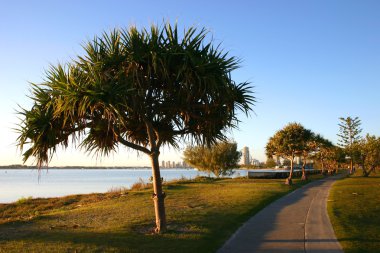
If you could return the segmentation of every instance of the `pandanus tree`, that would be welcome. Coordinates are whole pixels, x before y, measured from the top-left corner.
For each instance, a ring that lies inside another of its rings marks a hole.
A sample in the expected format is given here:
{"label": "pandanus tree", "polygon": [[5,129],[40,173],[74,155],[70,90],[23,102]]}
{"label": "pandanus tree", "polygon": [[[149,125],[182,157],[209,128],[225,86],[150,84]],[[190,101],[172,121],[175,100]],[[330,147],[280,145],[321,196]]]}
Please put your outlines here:
{"label": "pandanus tree", "polygon": [[288,184],[292,184],[293,168],[294,158],[297,156],[301,156],[303,151],[305,148],[306,141],[305,141],[308,137],[310,130],[304,128],[301,124],[297,123],[290,123],[282,129],[276,132],[269,140],[266,146],[266,154],[268,158],[275,156],[285,158],[290,160],[290,169],[289,176],[284,183]]}
{"label": "pandanus tree", "polygon": [[18,144],[23,152],[24,161],[34,156],[39,167],[46,166],[60,144],[66,149],[72,139],[76,145],[90,152],[107,155],[123,146],[139,151],[149,156],[152,164],[153,192],[156,221],[156,233],[166,231],[166,220],[164,198],[158,160],[161,146],[167,145],[177,148],[180,141],[190,141],[197,144],[212,144],[225,139],[225,131],[238,125],[237,111],[241,111],[247,115],[256,101],[248,82],[237,83],[232,80],[231,72],[239,67],[239,60],[213,45],[213,41],[208,39],[208,33],[205,29],[189,28],[179,35],[177,25],[166,24],[161,27],[154,25],[149,29],[138,30],[135,26],[125,29],[118,29],[95,38],[84,45],[84,53],[67,64],[51,66],[47,72],[44,83],[33,84],[31,97],[33,104],[31,108],[20,110],[22,120],[19,127]]}

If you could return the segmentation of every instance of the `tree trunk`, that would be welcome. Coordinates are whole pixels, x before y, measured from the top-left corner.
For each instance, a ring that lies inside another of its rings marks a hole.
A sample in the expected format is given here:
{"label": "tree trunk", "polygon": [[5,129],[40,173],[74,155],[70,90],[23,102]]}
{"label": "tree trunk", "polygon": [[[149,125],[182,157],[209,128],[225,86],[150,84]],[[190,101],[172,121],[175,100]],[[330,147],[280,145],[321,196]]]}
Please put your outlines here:
{"label": "tree trunk", "polygon": [[307,180],[306,169],[305,171],[306,162],[306,158],[304,162],[303,161],[302,170],[302,176],[301,180],[306,181]]}
{"label": "tree trunk", "polygon": [[373,172],[375,172],[375,167],[371,167],[369,171],[368,170],[368,175],[369,175]]}
{"label": "tree trunk", "polygon": [[325,172],[324,164],[324,161],[323,160],[321,161],[322,167],[321,174],[323,175],[327,174]]}
{"label": "tree trunk", "polygon": [[159,163],[158,158],[159,154],[158,152],[154,152],[149,156],[151,156],[152,168],[153,183],[153,187],[154,193],[152,198],[153,198],[155,210],[156,224],[156,230],[155,228],[156,233],[161,233],[166,231],[166,218],[164,201],[165,197],[165,193],[162,190],[162,182],[160,174]]}
{"label": "tree trunk", "polygon": [[293,162],[294,158],[293,156],[290,160],[290,170],[289,177],[286,179],[285,184],[290,185],[292,185],[292,181],[293,169]]}
{"label": "tree trunk", "polygon": [[350,170],[349,174],[352,174],[353,172],[353,160],[351,155],[350,164]]}
{"label": "tree trunk", "polygon": [[342,164],[338,163],[335,170],[335,174],[338,174],[339,170],[339,168],[342,166],[340,165]]}
{"label": "tree trunk", "polygon": [[367,170],[364,165],[362,165],[362,169],[363,175],[364,177],[368,177],[370,173],[370,170],[367,171]]}

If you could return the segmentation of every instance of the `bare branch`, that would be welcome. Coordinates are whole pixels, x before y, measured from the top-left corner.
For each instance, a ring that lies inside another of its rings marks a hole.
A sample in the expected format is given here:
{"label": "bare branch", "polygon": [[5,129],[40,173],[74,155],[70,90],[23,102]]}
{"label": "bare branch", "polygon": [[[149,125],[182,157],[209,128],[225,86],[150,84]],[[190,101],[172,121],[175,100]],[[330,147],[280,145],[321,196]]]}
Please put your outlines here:
{"label": "bare branch", "polygon": [[130,148],[135,149],[142,152],[146,154],[150,154],[151,153],[148,149],[144,147],[133,143],[128,141],[123,138],[119,136],[118,138],[119,142],[123,144],[125,146]]}

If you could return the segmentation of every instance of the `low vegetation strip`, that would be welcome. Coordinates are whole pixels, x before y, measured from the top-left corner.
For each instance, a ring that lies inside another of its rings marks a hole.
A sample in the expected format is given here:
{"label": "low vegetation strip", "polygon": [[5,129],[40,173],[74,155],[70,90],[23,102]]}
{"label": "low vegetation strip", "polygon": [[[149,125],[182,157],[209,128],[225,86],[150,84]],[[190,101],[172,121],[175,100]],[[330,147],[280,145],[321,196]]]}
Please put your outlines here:
{"label": "low vegetation strip", "polygon": [[380,176],[367,177],[353,176],[339,181],[335,183],[330,192],[328,207],[329,215],[337,237],[346,253],[363,252],[379,252],[380,246],[380,188]]}
{"label": "low vegetation strip", "polygon": [[166,200],[168,221],[168,232],[163,234],[153,234],[155,216],[152,208],[151,189],[137,190],[117,190],[104,194],[76,195],[61,198],[39,199],[27,199],[11,204],[0,205],[0,252],[167,252],[215,252],[236,229],[251,216],[269,203],[305,183],[297,180],[293,186],[285,186],[281,180],[275,179],[254,180],[250,179],[219,179],[202,178],[190,181],[172,183],[164,186],[167,196]]}

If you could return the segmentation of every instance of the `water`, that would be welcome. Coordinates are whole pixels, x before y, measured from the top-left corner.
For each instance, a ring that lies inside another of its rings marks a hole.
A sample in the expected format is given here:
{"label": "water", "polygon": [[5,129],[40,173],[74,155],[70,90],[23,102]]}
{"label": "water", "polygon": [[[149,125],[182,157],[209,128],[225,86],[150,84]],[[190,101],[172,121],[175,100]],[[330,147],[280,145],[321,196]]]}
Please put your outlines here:
{"label": "water", "polygon": [[[124,187],[130,187],[133,183],[138,182],[140,178],[148,183],[152,174],[150,169],[53,169],[41,171],[40,180],[37,169],[11,169],[13,170],[0,169],[0,203],[8,203],[16,201],[23,197],[56,197],[74,194],[99,193],[107,192],[113,188]],[[192,169],[161,169],[161,176],[167,181],[183,178],[192,179],[198,176],[205,176],[209,174]],[[247,175],[246,171],[237,170],[234,175],[241,176]]]}

